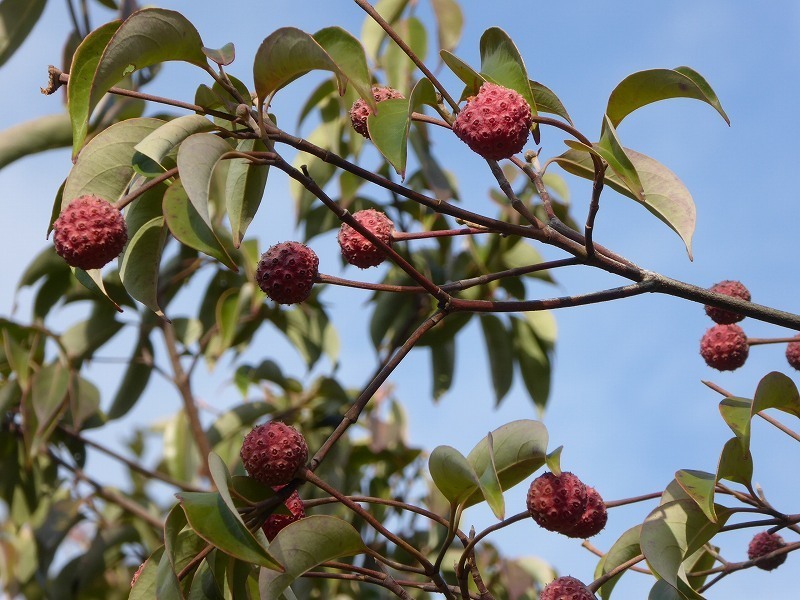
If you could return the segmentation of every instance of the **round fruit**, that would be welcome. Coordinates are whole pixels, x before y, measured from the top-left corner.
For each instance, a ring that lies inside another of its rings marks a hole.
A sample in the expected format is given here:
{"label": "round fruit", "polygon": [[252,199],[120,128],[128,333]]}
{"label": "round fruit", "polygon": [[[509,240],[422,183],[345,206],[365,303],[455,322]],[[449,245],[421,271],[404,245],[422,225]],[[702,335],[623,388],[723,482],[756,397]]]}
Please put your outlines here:
{"label": "round fruit", "polygon": [[[751,299],[751,295],[748,289],[739,281],[725,280],[712,286],[709,290],[718,293],[742,299],[749,302]],[[708,305],[705,305],[705,313],[715,322],[719,324],[729,324],[736,323],[744,319],[744,315],[739,314]]]}
{"label": "round fruit", "polygon": [[547,530],[562,533],[566,533],[578,523],[587,508],[587,488],[575,475],[569,472],[563,472],[557,476],[548,471],[531,482],[527,496],[527,507],[530,514],[536,523]]}
{"label": "round fruit", "polygon": [[315,252],[302,243],[290,241],[277,244],[269,248],[261,257],[256,270],[256,280],[260,288],[274,301],[281,304],[292,304],[302,302],[308,298],[318,273],[319,260]]}
{"label": "round fruit", "polygon": [[[367,118],[373,112],[364,100],[360,98],[355,101],[350,110],[350,116],[352,125],[355,130],[365,138],[370,139],[370,136],[367,125]],[[379,103],[389,99],[405,98],[399,91],[388,87],[378,86],[373,86],[372,93],[375,101]]]}
{"label": "round fruit", "polygon": [[[268,540],[272,541],[278,533],[280,531],[289,524],[299,520],[306,516],[303,502],[296,490],[285,500],[284,504],[291,514],[271,514],[262,527],[263,530]],[[275,487],[276,491],[284,486]]]}
{"label": "round fruit", "polygon": [[[383,251],[345,222],[341,227],[338,236],[338,240],[342,254],[347,262],[362,269],[379,265],[385,260],[386,256]],[[385,214],[374,209],[367,209],[353,213],[353,218],[386,244],[391,244],[391,236],[394,229],[394,224]]]}
{"label": "round fruit", "polygon": [[127,242],[127,230],[125,220],[120,212],[104,199],[91,195],[85,195],[72,200],[63,210],[53,225],[55,251],[71,266],[86,270],[99,269],[119,255]]}
{"label": "round fruit", "polygon": [[601,496],[594,488],[587,486],[587,502],[585,510],[573,527],[563,533],[571,537],[583,539],[592,537],[602,531],[606,524],[608,516],[605,504]]}
{"label": "round fruit", "polygon": [[308,457],[308,448],[305,440],[301,434],[294,428],[277,421],[273,421],[255,427],[245,438],[240,453],[243,464],[248,474],[257,480],[267,485],[274,486],[280,486],[289,483],[300,468],[305,465]]}
{"label": "round fruit", "polygon": [[800,370],[800,337],[798,337],[798,342],[788,342],[786,350],[786,357],[789,364],[791,366],[795,369]]}
{"label": "round fruit", "polygon": [[521,151],[527,141],[533,120],[529,104],[518,92],[489,82],[484,82],[476,96],[469,99],[466,106],[458,115],[453,125],[453,132],[475,152],[486,159],[497,160],[508,158]]}
{"label": "round fruit", "polygon": [[579,580],[573,577],[567,576],[562,576],[545,586],[538,600],[597,600],[595,595]]}
{"label": "round fruit", "polygon": [[[750,560],[755,560],[787,545],[780,535],[765,531],[755,535],[749,544],[748,549],[748,556]],[[769,571],[773,570],[785,562],[788,555],[784,553],[768,559],[760,561],[755,564],[758,568]]]}
{"label": "round fruit", "polygon": [[700,352],[706,363],[711,367],[721,371],[731,371],[743,366],[748,356],[749,346],[746,334],[738,325],[732,324],[717,325],[709,329],[701,339]]}

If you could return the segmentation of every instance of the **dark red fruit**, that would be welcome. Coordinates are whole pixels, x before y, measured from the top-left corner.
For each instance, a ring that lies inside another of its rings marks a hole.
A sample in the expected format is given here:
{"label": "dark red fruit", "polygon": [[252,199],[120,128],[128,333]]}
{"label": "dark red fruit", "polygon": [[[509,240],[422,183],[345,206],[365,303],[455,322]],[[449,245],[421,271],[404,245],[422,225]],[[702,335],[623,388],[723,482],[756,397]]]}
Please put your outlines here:
{"label": "dark red fruit", "polygon": [[[755,535],[749,544],[748,549],[748,556],[750,560],[755,560],[787,545],[781,536],[764,531]],[[761,569],[769,571],[773,570],[785,562],[787,555],[786,553],[764,560],[757,562],[755,566]]]}
{"label": "dark red fruit", "polygon": [[[296,490],[286,500],[284,504],[291,514],[273,514],[268,517],[262,528],[268,540],[272,541],[278,533],[280,531],[289,524],[299,520],[306,516],[303,502]],[[276,488],[276,492],[282,486]]]}
{"label": "dark red fruit", "polygon": [[545,587],[539,597],[539,600],[597,600],[595,595],[579,580],[573,577],[568,576],[564,576],[556,579]]}
{"label": "dark red fruit", "polygon": [[91,195],[85,195],[72,200],[63,210],[53,225],[55,251],[71,266],[87,270],[101,268],[120,254],[127,241],[127,230],[125,220],[120,212],[104,199]]}
{"label": "dark red fruit", "polygon": [[[350,116],[352,125],[355,130],[365,138],[370,139],[370,136],[367,125],[367,118],[373,112],[362,98],[355,101],[350,110]],[[389,99],[396,99],[405,97],[398,91],[389,87],[377,86],[373,86],[372,91],[374,99],[379,103]]]}
{"label": "dark red fruit", "polygon": [[[748,289],[739,281],[725,280],[711,286],[710,291],[742,299],[749,302],[751,299],[751,295]],[[736,323],[744,319],[744,315],[739,314],[708,305],[705,305],[705,313],[714,321],[719,324],[729,324]]]}
{"label": "dark red fruit", "polygon": [[562,533],[566,533],[576,525],[586,510],[587,504],[587,488],[575,475],[569,472],[563,472],[557,476],[550,472],[546,472],[531,483],[527,496],[527,507],[531,516],[539,525],[548,530]]}
{"label": "dark red fruit", "polygon": [[749,353],[749,346],[746,334],[738,325],[732,324],[717,325],[709,329],[701,339],[700,352],[706,363],[711,367],[721,371],[732,371],[744,365]]}
{"label": "dark red fruit", "polygon": [[788,342],[786,350],[786,357],[789,365],[795,369],[800,370],[800,337],[798,337],[798,342]]}
{"label": "dark red fruit", "polygon": [[574,526],[563,533],[570,537],[585,539],[593,536],[602,531],[606,524],[608,516],[605,504],[601,496],[594,488],[587,486],[587,503],[584,511],[580,518]]}
{"label": "dark red fruit", "polygon": [[292,304],[302,302],[309,297],[315,280],[318,274],[319,260],[316,254],[309,248],[302,243],[290,241],[277,244],[269,248],[261,257],[256,270],[256,280],[260,288],[274,301],[281,304]]}
{"label": "dark red fruit", "polygon": [[[342,254],[347,262],[362,269],[379,265],[385,260],[386,256],[383,251],[345,222],[341,227],[338,236],[338,240]],[[353,218],[386,244],[391,244],[391,236],[394,229],[394,224],[385,214],[374,209],[367,209],[353,213]]]}
{"label": "dark red fruit", "polygon": [[273,421],[255,427],[245,438],[240,453],[243,464],[248,474],[257,480],[267,485],[278,486],[284,485],[293,479],[298,469],[305,465],[308,455],[308,448],[305,440],[301,434],[294,428],[277,421]]}

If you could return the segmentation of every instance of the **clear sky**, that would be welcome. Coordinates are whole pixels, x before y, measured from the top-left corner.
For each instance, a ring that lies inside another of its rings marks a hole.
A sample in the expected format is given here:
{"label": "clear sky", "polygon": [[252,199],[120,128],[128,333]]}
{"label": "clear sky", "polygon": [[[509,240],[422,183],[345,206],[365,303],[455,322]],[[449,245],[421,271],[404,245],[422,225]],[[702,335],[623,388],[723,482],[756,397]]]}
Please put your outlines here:
{"label": "clear sky", "polygon": [[[504,28],[518,44],[531,76],[557,92],[579,129],[596,140],[609,93],[623,77],[638,70],[688,65],[701,73],[714,88],[732,122],[729,128],[710,106],[681,99],[649,106],[625,119],[618,132],[625,145],[660,160],[681,178],[693,195],[699,212],[692,263],[675,235],[638,205],[610,190],[603,195],[595,239],[646,268],[705,287],[729,277],[744,281],[757,302],[796,312],[800,311],[797,257],[798,192],[795,179],[800,122],[796,108],[800,75],[800,4],[778,0],[759,10],[742,1],[670,2],[542,3],[502,0],[491,3],[463,1],[467,26],[457,55],[477,67],[479,35],[490,25]],[[780,346],[755,347],[743,369],[722,375],[707,368],[698,354],[699,339],[710,324],[699,305],[665,296],[649,296],[557,312],[559,335],[551,403],[544,418],[553,447],[565,445],[561,463],[610,500],[662,490],[680,467],[714,471],[722,445],[731,435],[716,409],[720,398],[700,383],[709,379],[736,394],[750,398],[760,378],[771,370],[789,371]],[[428,350],[416,350],[392,376],[398,398],[407,403],[410,441],[428,448],[447,443],[466,453],[487,431],[515,419],[537,416],[518,381],[500,409],[495,411],[482,339],[473,325],[462,337],[454,388],[435,406],[431,401]],[[358,34],[364,17],[353,2],[261,2],[241,0],[233,4],[163,0],[158,5],[182,11],[195,25],[209,48],[235,41],[238,58],[229,72],[249,82],[252,56],[261,40],[278,26],[293,25],[310,32],[334,23]],[[68,151],[57,151],[23,160],[0,172],[0,224],[0,276],[8,284],[0,299],[0,315],[12,313],[15,284],[27,261],[42,247],[53,198],[70,165]],[[59,61],[67,20],[64,3],[50,2],[42,21],[16,56],[0,70],[0,130],[26,119],[58,111],[60,99],[39,94],[49,64]],[[781,433],[755,421],[753,440],[755,478],[775,506],[786,513],[798,512],[796,470],[800,447]],[[576,542],[539,529],[533,522],[524,522],[491,537],[508,555],[546,557],[562,572],[590,582],[596,559]],[[361,386],[374,358],[366,329],[366,311],[353,311],[367,297],[351,291],[328,290],[324,293],[342,338],[341,376],[350,386]],[[442,131],[434,141],[458,179],[466,208],[494,212],[485,193],[494,182],[483,161]],[[708,599],[782,598],[796,591],[797,556],[773,573],[754,570],[726,578],[707,594]],[[286,179],[273,172],[262,209],[253,225],[263,245],[294,238]],[[555,274],[559,287],[530,286],[532,297],[580,293],[619,285],[619,279],[576,267]],[[147,91],[191,100],[202,73],[171,64]],[[592,542],[604,551],[626,529],[644,517],[654,503],[611,511],[608,528]],[[131,417],[143,421],[177,411],[180,399],[152,384],[147,398]],[[307,86],[301,80],[279,94],[274,110],[291,124]],[[745,560],[752,531],[720,535],[723,556],[732,561]],[[312,241],[325,273],[338,274],[341,265],[332,235]],[[653,580],[633,573],[625,575],[614,594],[619,598],[645,598]],[[221,407],[236,401],[226,384],[223,362],[204,400]],[[250,360],[286,355],[277,334],[269,331],[249,353]],[[582,222],[588,202],[588,184],[569,178],[575,217]],[[742,326],[753,337],[782,337],[789,332],[747,319]],[[559,154],[563,149],[561,132],[543,131],[543,157]],[[462,525],[479,529],[494,522],[487,510],[469,510]],[[509,515],[524,508],[525,483],[505,494]],[[112,385],[119,372],[107,366],[92,369],[91,379]],[[17,317],[27,319],[30,293],[20,295]],[[98,479],[113,478],[112,465],[97,461]],[[381,273],[350,270],[345,275],[377,281]],[[287,372],[302,376],[302,364],[289,354]],[[431,14],[427,2],[419,3],[422,17]],[[105,435],[127,432],[123,425]],[[544,248],[547,258],[562,256]]]}

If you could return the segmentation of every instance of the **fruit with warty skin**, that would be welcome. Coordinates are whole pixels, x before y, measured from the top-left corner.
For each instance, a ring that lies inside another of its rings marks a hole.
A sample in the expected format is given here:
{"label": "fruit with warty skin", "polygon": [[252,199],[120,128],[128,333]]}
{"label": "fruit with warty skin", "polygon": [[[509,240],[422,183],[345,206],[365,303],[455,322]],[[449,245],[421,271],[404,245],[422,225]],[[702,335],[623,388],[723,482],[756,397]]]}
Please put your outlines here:
{"label": "fruit with warty skin", "polygon": [[[766,555],[787,545],[782,537],[776,534],[765,531],[755,535],[749,544],[748,549],[748,559],[753,560]],[[773,570],[785,562],[787,555],[786,553],[764,560],[760,561],[755,564],[758,568],[769,571]]]}
{"label": "fruit with warty skin", "polygon": [[[275,513],[270,515],[262,528],[268,540],[272,541],[279,532],[288,525],[305,517],[304,503],[296,490],[285,500],[284,504],[291,514],[283,514]],[[280,490],[282,486],[277,486],[274,491]]]}
{"label": "fruit with warty skin", "polygon": [[710,328],[701,339],[700,352],[707,365],[720,371],[732,371],[744,365],[749,353],[749,346],[747,337],[742,328],[734,324],[722,324]]}
{"label": "fruit with warty skin", "polygon": [[[353,128],[365,138],[370,139],[367,123],[367,119],[373,112],[364,100],[360,98],[355,101],[350,110],[350,117]],[[389,87],[379,86],[373,86],[371,91],[376,102],[380,103],[386,100],[404,98],[401,92]]]}
{"label": "fruit with warty skin", "polygon": [[577,476],[569,472],[563,472],[559,475],[548,472],[535,479],[531,484],[528,491],[526,502],[529,513],[536,523],[547,530],[561,533],[565,533],[574,528],[583,515],[587,507],[587,489]]}
{"label": "fruit with warty skin", "polygon": [[577,522],[569,529],[562,533],[570,537],[584,539],[592,537],[604,529],[608,518],[607,510],[604,502],[602,498],[595,488],[587,486],[587,502],[585,510]]}
{"label": "fruit with warty skin", "polygon": [[[363,269],[379,265],[385,260],[386,256],[383,251],[348,224],[343,222],[338,235],[338,240],[343,256],[348,263]],[[374,209],[365,209],[352,214],[353,218],[386,244],[391,244],[391,237],[394,230],[394,224],[385,214]]]}
{"label": "fruit with warty skin", "polygon": [[85,195],[72,200],[63,210],[53,225],[55,251],[71,266],[87,270],[101,268],[119,255],[127,242],[127,227],[122,214],[107,201],[94,195]]}
{"label": "fruit with warty skin", "polygon": [[255,278],[260,288],[274,301],[281,304],[293,304],[302,302],[308,298],[318,273],[319,260],[315,252],[300,242],[289,241],[273,245],[267,251],[262,254],[257,267]]}
{"label": "fruit with warty skin", "polygon": [[[739,281],[725,280],[713,285],[709,290],[718,293],[741,299],[749,302],[751,299],[751,295],[748,289]],[[718,324],[729,324],[736,323],[745,318],[743,315],[708,305],[705,305],[705,312],[712,320]]]}
{"label": "fruit with warty skin", "polygon": [[785,354],[789,365],[795,369],[800,370],[800,337],[796,337],[798,341],[794,342],[789,342],[787,345],[786,352]]}
{"label": "fruit with warty skin", "polygon": [[533,121],[530,106],[520,93],[515,91],[486,81],[481,86],[477,95],[469,99],[466,106],[459,113],[453,125],[453,132],[475,152],[486,159],[497,160],[508,158],[521,151],[527,141]]}
{"label": "fruit with warty skin", "polygon": [[597,600],[595,595],[579,580],[573,577],[567,576],[562,576],[547,584],[540,595],[538,600]]}
{"label": "fruit with warty skin", "polygon": [[308,457],[308,447],[304,438],[295,428],[278,421],[272,421],[265,424],[256,426],[244,439],[240,453],[244,467],[248,474],[258,481],[271,486],[281,486],[290,482],[300,468],[304,466]]}

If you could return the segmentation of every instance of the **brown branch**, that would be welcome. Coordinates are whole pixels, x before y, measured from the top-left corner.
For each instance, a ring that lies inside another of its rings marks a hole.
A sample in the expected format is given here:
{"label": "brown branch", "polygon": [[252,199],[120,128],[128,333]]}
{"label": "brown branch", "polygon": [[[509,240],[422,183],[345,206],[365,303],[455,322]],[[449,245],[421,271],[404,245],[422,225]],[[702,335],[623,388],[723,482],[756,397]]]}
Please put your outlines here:
{"label": "brown branch", "polygon": [[[606,554],[593,545],[589,540],[584,540],[581,545],[590,552],[602,559]],[[652,572],[648,569],[640,567],[632,566],[629,570],[643,574],[648,575],[652,575]]]}
{"label": "brown branch", "polygon": [[626,561],[604,574],[586,587],[595,594],[602,586],[604,584],[617,575],[633,567],[638,563],[644,560],[645,558],[644,554],[640,554]]}

